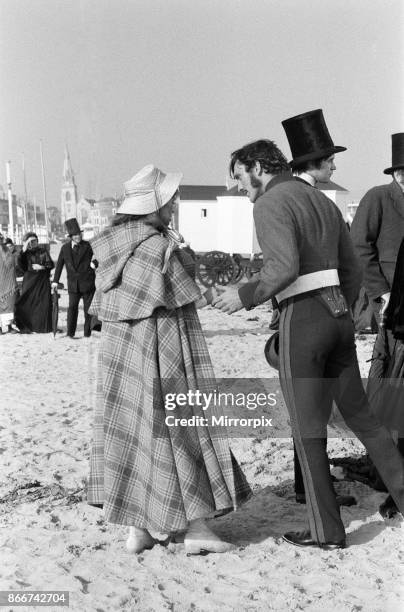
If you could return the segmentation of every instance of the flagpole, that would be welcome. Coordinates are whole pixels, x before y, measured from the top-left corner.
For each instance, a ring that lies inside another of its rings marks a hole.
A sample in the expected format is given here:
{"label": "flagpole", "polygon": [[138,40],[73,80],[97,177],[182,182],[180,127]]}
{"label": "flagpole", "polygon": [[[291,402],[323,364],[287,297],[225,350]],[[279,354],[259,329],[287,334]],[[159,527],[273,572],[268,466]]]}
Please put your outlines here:
{"label": "flagpole", "polygon": [[50,241],[48,226],[48,210],[47,206],[46,189],[45,175],[44,168],[43,156],[42,143],[42,139],[40,139],[40,152],[41,162],[42,174],[43,194],[44,208],[45,214],[45,218],[46,234],[48,242]]}
{"label": "flagpole", "polygon": [[11,172],[10,167],[12,162],[8,161],[7,160],[6,164],[7,188],[8,186],[8,197],[9,219],[9,223],[8,234],[10,238],[14,241],[14,223],[13,216],[12,195]]}
{"label": "flagpole", "polygon": [[39,232],[38,231],[37,222],[37,216],[36,201],[36,197],[35,195],[33,199],[34,213],[34,223],[35,233]]}
{"label": "flagpole", "polygon": [[25,156],[23,152],[22,155],[22,164],[23,176],[24,192],[25,200],[24,213],[24,217],[25,231],[27,231],[28,223],[27,212],[28,202],[27,187],[26,182],[25,161]]}

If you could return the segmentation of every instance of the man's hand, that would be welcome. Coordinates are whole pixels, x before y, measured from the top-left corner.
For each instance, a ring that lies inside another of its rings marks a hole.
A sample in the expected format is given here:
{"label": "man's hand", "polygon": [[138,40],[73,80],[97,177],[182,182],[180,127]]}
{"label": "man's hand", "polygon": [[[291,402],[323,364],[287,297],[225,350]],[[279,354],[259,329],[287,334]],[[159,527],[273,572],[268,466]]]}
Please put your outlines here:
{"label": "man's hand", "polygon": [[45,269],[45,267],[39,264],[35,263],[32,264],[32,269],[36,271],[43,270]]}
{"label": "man's hand", "polygon": [[58,286],[58,283],[56,282],[52,282],[51,285],[52,290],[56,288],[57,290]]}
{"label": "man's hand", "polygon": [[390,299],[391,294],[392,293],[388,292],[381,296],[382,304],[382,305],[379,312],[380,316],[380,326],[383,327],[385,322],[385,315]]}
{"label": "man's hand", "polygon": [[[243,304],[239,297],[238,290],[235,288],[229,288],[224,290],[217,296],[212,300],[212,305],[216,308],[220,309],[222,312],[226,312],[227,314],[231,314],[243,308]],[[221,291],[218,289],[219,293]]]}

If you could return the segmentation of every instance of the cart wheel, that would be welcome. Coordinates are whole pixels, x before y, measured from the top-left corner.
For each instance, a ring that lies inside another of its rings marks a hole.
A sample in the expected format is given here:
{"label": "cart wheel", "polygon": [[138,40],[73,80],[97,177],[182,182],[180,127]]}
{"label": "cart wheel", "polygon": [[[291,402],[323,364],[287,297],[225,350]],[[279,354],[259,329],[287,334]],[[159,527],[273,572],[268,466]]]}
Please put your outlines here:
{"label": "cart wheel", "polygon": [[210,287],[216,284],[222,285],[226,285],[231,282],[233,278],[238,271],[238,267],[229,254],[217,251],[213,251],[207,253],[198,259],[196,273],[199,280],[205,287]]}
{"label": "cart wheel", "polygon": [[244,274],[244,270],[242,264],[242,256],[239,254],[234,254],[232,258],[235,265],[235,272],[233,278],[230,282],[234,284],[240,281]]}

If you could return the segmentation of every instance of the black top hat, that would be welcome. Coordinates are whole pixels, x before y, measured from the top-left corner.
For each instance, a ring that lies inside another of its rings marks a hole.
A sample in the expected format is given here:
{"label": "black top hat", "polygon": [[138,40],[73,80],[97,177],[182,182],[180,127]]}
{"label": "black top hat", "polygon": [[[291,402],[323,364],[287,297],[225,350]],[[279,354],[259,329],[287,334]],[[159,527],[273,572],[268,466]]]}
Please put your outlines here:
{"label": "black top hat", "polygon": [[78,222],[76,218],[66,219],[65,224],[66,230],[68,235],[71,236],[80,234],[81,232]]}
{"label": "black top hat", "polygon": [[396,133],[391,136],[392,140],[392,166],[384,170],[384,174],[392,174],[394,170],[400,168],[404,168],[404,133]]}
{"label": "black top hat", "polygon": [[301,163],[330,156],[335,153],[345,151],[346,147],[335,146],[327,128],[321,108],[292,117],[281,122],[283,126],[287,136],[293,159],[290,163],[293,167]]}

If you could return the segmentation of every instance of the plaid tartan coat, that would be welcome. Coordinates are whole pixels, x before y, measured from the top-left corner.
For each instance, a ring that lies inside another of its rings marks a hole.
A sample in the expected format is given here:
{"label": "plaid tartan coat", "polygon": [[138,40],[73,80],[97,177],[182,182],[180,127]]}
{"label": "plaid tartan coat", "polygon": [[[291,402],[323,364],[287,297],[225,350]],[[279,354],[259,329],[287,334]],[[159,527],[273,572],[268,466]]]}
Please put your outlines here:
{"label": "plaid tartan coat", "polygon": [[226,438],[206,426],[195,427],[167,426],[165,420],[168,414],[183,418],[206,416],[201,407],[189,405],[167,412],[164,403],[165,393],[185,393],[189,390],[211,391],[215,376],[194,303],[200,296],[198,287],[187,271],[187,264],[176,251],[171,255],[167,272],[163,275],[161,271],[169,240],[154,228],[138,221],[110,228],[91,242],[99,264],[96,280],[97,289],[90,311],[103,321],[99,354],[94,432],[88,494],[90,505],[103,506],[107,521],[163,532],[185,529],[190,520],[233,510],[252,493],[231,452]]}

